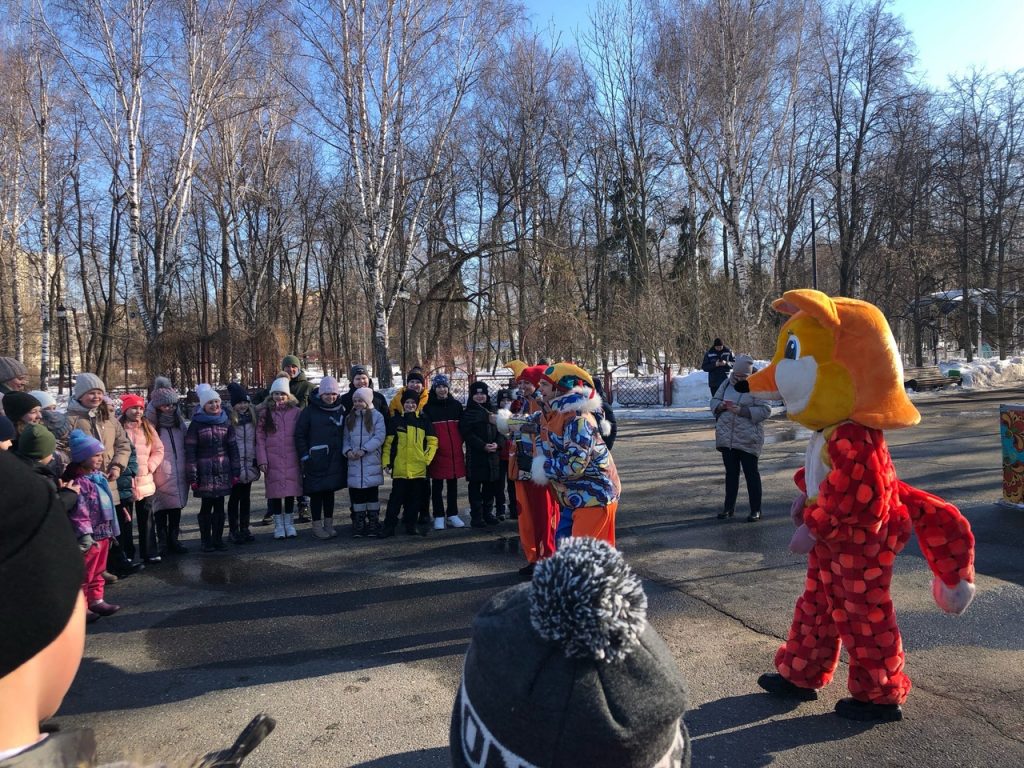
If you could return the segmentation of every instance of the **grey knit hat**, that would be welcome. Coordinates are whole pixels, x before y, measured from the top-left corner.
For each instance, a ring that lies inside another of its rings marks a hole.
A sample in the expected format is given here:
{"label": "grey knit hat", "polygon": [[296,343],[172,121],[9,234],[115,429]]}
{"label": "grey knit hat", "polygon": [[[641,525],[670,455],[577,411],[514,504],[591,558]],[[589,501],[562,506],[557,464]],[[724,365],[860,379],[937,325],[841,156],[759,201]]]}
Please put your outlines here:
{"label": "grey knit hat", "polygon": [[94,389],[99,389],[106,393],[106,388],[104,383],[97,374],[89,373],[78,373],[76,377],[73,396],[76,401],[88,392]]}
{"label": "grey knit hat", "polygon": [[16,378],[20,378],[29,375],[26,366],[20,361],[14,358],[8,357],[0,357],[0,383],[4,383]]}
{"label": "grey knit hat", "polygon": [[604,542],[587,537],[565,540],[554,556],[537,564],[532,583],[507,590],[492,598],[474,619],[471,643],[464,662],[463,679],[454,704],[450,733],[451,763],[456,768],[481,768],[501,765],[522,768],[681,768],[690,764],[689,736],[682,719],[687,704],[684,681],[667,647],[646,619],[646,598],[640,582],[618,552]]}

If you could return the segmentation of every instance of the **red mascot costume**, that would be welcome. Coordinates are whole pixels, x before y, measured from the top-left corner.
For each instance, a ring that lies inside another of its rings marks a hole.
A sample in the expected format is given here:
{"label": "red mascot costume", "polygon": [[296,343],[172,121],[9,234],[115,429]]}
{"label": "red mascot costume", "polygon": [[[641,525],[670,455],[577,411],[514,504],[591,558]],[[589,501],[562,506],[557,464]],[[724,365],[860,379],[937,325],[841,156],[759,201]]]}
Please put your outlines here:
{"label": "red mascot costume", "polygon": [[890,594],[894,559],[914,531],[934,577],[933,594],[941,610],[961,614],[974,597],[974,539],[968,523],[955,506],[898,480],[882,430],[913,426],[921,419],[902,386],[902,367],[889,325],[877,307],[859,300],[829,297],[815,290],[788,291],[772,306],[790,317],[781,330],[772,364],[748,379],[752,392],[785,400],[789,418],[813,431],[803,465],[794,478],[801,492],[791,509],[797,529],[789,549],[809,555],[806,589],[798,601],[787,640],[774,657],[778,674],[763,674],[758,683],[772,694],[804,700],[816,699],[816,690],[830,683],[839,659],[840,643],[846,646],[850,661],[848,685],[851,695],[836,704],[837,715],[858,720],[898,721],[912,682],[903,670],[905,656]]}

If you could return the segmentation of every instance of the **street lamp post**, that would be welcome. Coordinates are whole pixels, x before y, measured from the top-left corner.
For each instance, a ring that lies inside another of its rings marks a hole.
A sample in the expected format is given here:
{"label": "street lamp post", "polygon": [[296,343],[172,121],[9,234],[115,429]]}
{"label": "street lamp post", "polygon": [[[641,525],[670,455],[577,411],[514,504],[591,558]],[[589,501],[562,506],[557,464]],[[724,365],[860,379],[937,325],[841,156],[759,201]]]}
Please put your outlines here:
{"label": "street lamp post", "polygon": [[67,336],[67,309],[62,303],[57,306],[56,314],[58,321],[58,354],[59,358],[58,389],[58,394],[63,394],[63,388],[65,369],[65,348]]}
{"label": "street lamp post", "polygon": [[406,315],[408,302],[412,295],[406,290],[400,290],[396,295],[398,299],[402,301],[402,316],[401,353],[403,384],[405,375],[408,370],[407,359],[408,333],[407,319]]}

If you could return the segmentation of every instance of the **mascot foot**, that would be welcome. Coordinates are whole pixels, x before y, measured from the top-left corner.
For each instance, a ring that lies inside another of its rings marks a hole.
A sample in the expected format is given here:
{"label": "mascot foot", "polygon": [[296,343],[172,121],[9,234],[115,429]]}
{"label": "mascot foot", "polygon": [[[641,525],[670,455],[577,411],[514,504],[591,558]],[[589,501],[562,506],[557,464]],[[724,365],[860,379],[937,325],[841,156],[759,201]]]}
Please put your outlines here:
{"label": "mascot foot", "polygon": [[836,714],[841,717],[852,720],[860,721],[893,722],[902,720],[902,710],[900,705],[894,704],[876,704],[862,701],[851,698],[843,698],[836,703],[835,710]]}
{"label": "mascot foot", "polygon": [[792,683],[777,673],[767,673],[761,675],[757,681],[759,686],[768,692],[781,698],[795,699],[801,701],[810,701],[817,700],[818,694],[815,689],[801,687]]}

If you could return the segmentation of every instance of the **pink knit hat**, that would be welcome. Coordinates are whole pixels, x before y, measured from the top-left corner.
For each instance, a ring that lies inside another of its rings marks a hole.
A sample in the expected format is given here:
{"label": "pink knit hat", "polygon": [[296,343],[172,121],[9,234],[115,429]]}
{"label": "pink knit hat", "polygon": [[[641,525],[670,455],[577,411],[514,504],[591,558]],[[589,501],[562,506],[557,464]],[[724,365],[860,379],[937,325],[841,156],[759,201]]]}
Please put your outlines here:
{"label": "pink knit hat", "polygon": [[353,394],[353,400],[357,399],[362,401],[372,408],[373,406],[373,390],[367,387],[362,387],[355,390]]}

